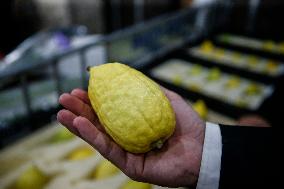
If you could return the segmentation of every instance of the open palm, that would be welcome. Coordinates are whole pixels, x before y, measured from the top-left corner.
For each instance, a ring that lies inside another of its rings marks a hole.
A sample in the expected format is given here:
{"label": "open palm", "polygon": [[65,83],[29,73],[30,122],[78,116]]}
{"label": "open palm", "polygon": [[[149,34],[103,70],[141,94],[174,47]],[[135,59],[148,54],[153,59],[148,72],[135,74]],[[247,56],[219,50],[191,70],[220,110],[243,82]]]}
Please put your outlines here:
{"label": "open palm", "polygon": [[157,150],[153,150],[144,154],[133,154],[124,150],[111,139],[105,132],[90,104],[87,92],[80,89],[75,89],[69,94],[65,93],[60,97],[59,101],[66,109],[60,111],[57,116],[58,120],[72,132],[87,142],[95,148],[106,158],[112,162],[131,178],[138,181],[142,181],[164,186],[173,187],[186,186],[195,185],[198,178],[201,159],[203,142],[205,129],[205,124],[183,99],[175,93],[163,88],[166,95],[170,101],[176,115],[176,129],[173,135],[166,141],[161,149]]}

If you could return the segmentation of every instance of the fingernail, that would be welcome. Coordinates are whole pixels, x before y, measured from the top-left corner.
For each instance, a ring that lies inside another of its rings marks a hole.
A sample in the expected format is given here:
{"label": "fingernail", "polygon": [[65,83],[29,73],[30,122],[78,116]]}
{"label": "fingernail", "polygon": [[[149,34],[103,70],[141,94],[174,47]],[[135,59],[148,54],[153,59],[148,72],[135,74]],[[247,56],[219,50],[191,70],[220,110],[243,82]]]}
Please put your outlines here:
{"label": "fingernail", "polygon": [[74,89],[73,89],[71,93],[71,94],[79,92],[80,89],[78,88]]}
{"label": "fingernail", "polygon": [[65,110],[60,110],[57,114],[57,119],[58,121],[62,119],[63,113],[64,115]]}
{"label": "fingernail", "polygon": [[59,98],[59,102],[60,102],[65,98],[70,95],[66,93],[62,93],[64,94],[61,94]]}
{"label": "fingernail", "polygon": [[83,117],[79,116],[77,117],[73,120],[73,125],[76,127],[80,125],[80,121],[81,122],[85,119]]}

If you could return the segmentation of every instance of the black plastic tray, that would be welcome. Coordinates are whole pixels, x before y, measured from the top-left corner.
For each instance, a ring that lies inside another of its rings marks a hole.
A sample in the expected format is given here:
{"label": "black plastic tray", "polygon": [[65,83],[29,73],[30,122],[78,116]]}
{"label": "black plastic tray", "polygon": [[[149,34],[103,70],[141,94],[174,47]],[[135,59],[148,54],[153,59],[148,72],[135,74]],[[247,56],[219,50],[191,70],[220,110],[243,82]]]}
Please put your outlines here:
{"label": "black plastic tray", "polygon": [[178,52],[174,52],[176,53],[170,54],[162,58],[157,59],[151,62],[141,70],[143,72],[151,78],[163,86],[172,90],[184,97],[193,100],[202,99],[205,101],[209,108],[217,111],[223,114],[227,115],[231,117],[236,118],[242,115],[243,114],[253,113],[252,111],[245,109],[236,107],[232,105],[222,101],[213,98],[206,95],[195,92],[188,89],[183,88],[170,83],[155,77],[151,75],[151,70],[157,66],[161,64],[167,60],[174,58],[175,59],[181,59],[187,61],[191,61],[182,55]]}
{"label": "black plastic tray", "polygon": [[[201,65],[209,67],[216,67],[216,65],[210,63],[195,61],[190,57],[186,55],[181,51],[175,51],[163,57],[155,59],[150,62],[144,67],[139,69],[151,78],[163,86],[172,90],[184,97],[192,100],[203,99],[206,103],[209,108],[227,116],[234,118],[238,118],[243,115],[254,114],[261,115],[269,119],[268,115],[272,113],[269,109],[272,105],[272,98],[275,102],[275,92],[263,102],[259,109],[255,110],[255,111],[244,108],[238,107],[223,101],[213,98],[209,96],[192,91],[188,89],[183,88],[170,83],[155,77],[151,74],[151,70],[161,64],[170,59],[180,59],[191,62],[200,64]],[[218,66],[221,71],[233,73],[240,75],[240,73],[237,74],[236,70],[228,70],[228,68]],[[247,78],[254,80],[250,75],[247,75]],[[277,116],[274,113],[273,116]]]}
{"label": "black plastic tray", "polygon": [[284,55],[282,54],[270,52],[267,52],[263,50],[259,49],[255,49],[248,47],[241,46],[233,44],[228,44],[230,43],[223,42],[219,40],[215,37],[212,38],[213,43],[217,45],[218,46],[226,48],[232,49],[243,52],[251,54],[253,54],[268,58],[279,60],[284,63]]}
{"label": "black plastic tray", "polygon": [[187,52],[187,49],[184,49],[179,52],[181,56],[190,61],[195,62],[196,62],[207,67],[218,67],[225,72],[230,73],[237,75],[239,75],[242,77],[258,81],[266,84],[270,84],[274,83],[282,77],[284,76],[271,76],[258,73],[254,72],[244,69],[230,66],[226,64],[221,64],[214,60],[210,60],[203,58],[202,57],[193,55]]}

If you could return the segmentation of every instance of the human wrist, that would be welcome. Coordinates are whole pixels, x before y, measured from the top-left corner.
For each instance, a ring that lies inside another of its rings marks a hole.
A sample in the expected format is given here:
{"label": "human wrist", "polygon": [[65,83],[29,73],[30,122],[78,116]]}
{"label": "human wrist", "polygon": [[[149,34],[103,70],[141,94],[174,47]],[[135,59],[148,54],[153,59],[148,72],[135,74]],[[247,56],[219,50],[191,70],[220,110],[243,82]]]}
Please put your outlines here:
{"label": "human wrist", "polygon": [[206,125],[205,137],[204,138],[202,155],[200,168],[199,172],[199,176],[196,188],[198,189],[202,188],[203,189],[214,189],[219,187],[219,179],[221,166],[222,146],[222,138],[219,126],[218,125],[213,123],[207,122]]}
{"label": "human wrist", "polygon": [[194,150],[195,158],[195,163],[193,164],[192,171],[192,177],[189,181],[189,184],[190,188],[195,188],[197,184],[199,176],[201,165],[203,150],[203,148],[205,136],[206,123],[203,121],[199,121],[196,126],[196,130],[195,137],[194,136],[196,143]]}

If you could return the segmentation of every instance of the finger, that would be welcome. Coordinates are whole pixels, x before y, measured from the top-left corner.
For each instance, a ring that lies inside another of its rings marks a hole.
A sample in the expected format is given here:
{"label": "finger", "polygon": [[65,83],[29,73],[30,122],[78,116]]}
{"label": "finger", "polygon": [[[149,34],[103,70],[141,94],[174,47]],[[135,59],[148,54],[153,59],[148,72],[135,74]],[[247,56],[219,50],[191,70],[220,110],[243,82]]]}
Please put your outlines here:
{"label": "finger", "polygon": [[99,151],[104,157],[112,162],[121,169],[125,169],[126,156],[126,152],[119,146],[114,142],[112,140],[109,136],[102,132],[98,129],[87,119],[83,117],[78,117],[74,119],[73,124],[76,128],[80,134],[81,138],[87,142]]}
{"label": "finger", "polygon": [[60,110],[57,114],[57,120],[63,125],[70,131],[74,134],[78,136],[79,136],[79,132],[77,130],[73,125],[73,122],[74,120],[77,116],[71,112],[67,110]]}
{"label": "finger", "polygon": [[[90,106],[91,110],[92,108],[91,103],[87,92],[81,89],[74,89],[73,91],[72,89],[71,95],[75,96],[79,98],[81,100],[86,104]],[[97,116],[93,110],[92,111],[93,115],[94,113],[94,117],[93,121],[97,128],[98,128],[102,131],[104,131],[104,129],[101,125]]]}
{"label": "finger", "polygon": [[95,121],[96,117],[94,114],[94,113],[90,106],[84,103],[83,101],[76,97],[66,93],[65,93],[61,95],[59,99],[59,103],[64,106],[64,107],[72,112],[78,116],[82,116],[87,118],[88,119],[92,122]]}
{"label": "finger", "polygon": [[77,97],[85,103],[89,105],[91,105],[88,95],[89,94],[85,91],[81,89],[74,89],[73,91],[72,89],[71,95],[75,96]]}
{"label": "finger", "polygon": [[263,127],[271,127],[271,125],[263,118],[257,115],[248,115],[241,117],[238,121],[237,119],[238,125],[244,126],[248,126]]}
{"label": "finger", "polygon": [[176,93],[168,89],[167,89],[162,86],[160,86],[162,90],[166,96],[170,101],[181,100],[182,100],[182,97]]}

